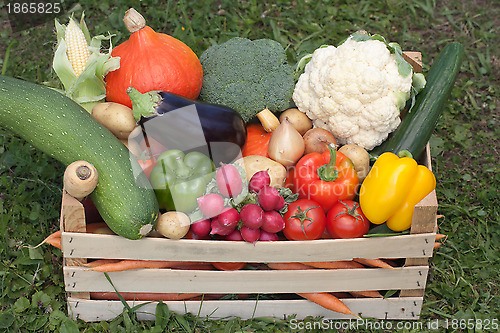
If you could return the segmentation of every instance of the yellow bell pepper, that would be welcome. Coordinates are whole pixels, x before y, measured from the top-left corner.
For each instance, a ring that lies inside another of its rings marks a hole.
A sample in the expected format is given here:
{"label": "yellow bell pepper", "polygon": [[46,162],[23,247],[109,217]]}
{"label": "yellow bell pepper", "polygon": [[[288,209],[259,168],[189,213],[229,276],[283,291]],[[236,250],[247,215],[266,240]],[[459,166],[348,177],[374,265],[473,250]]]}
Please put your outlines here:
{"label": "yellow bell pepper", "polygon": [[418,165],[414,159],[410,157],[399,157],[392,153],[387,152],[383,154],[377,159],[369,173],[363,182],[360,188],[359,200],[361,209],[369,221],[375,224],[381,224],[387,221],[387,226],[394,231],[402,231],[408,229],[411,225],[412,218],[415,205],[431,192],[435,189],[436,182],[434,174],[426,167],[422,165]]}

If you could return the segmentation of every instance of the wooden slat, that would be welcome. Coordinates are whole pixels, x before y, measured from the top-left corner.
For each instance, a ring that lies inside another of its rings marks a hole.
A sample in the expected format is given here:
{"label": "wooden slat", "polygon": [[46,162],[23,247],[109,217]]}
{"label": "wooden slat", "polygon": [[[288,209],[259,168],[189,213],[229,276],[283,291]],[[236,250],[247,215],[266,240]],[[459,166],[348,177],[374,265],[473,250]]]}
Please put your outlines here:
{"label": "wooden slat", "polygon": [[161,260],[190,261],[261,262],[284,262],[297,261],[301,262],[335,260],[349,260],[353,258],[391,258],[422,257],[431,256],[435,234],[403,235],[402,236],[328,240],[260,242],[253,244],[245,242],[191,240],[187,239],[175,240],[160,238],[149,238],[138,240],[129,240],[119,236],[111,235],[94,235],[63,232],[62,241],[65,247],[65,256],[74,257]]}
{"label": "wooden slat", "polygon": [[[211,271],[157,269],[139,269],[120,272],[108,273],[111,280],[118,291],[129,292],[188,293],[282,293],[340,291],[379,290],[424,288],[428,269],[425,265],[405,268],[395,269],[355,269],[282,271],[266,270]],[[114,291],[113,287],[108,281],[103,273],[92,271],[87,268],[69,266],[64,268],[65,284],[66,290],[70,292],[81,291]]]}
{"label": "wooden slat", "polygon": [[422,73],[422,57],[421,52],[415,51],[404,51],[403,53],[403,57],[406,61],[412,65],[414,71],[418,73]]}
{"label": "wooden slat", "polygon": [[[218,319],[223,318],[228,319],[235,317],[246,319],[265,317],[284,318],[290,315],[296,315],[296,319],[302,319],[308,316],[317,317],[323,317],[327,319],[355,319],[355,317],[333,312],[306,300],[263,300],[255,301],[251,300],[239,301],[185,301],[165,302],[171,311],[183,314],[188,312],[203,318]],[[418,320],[423,301],[422,297],[408,297],[406,298],[371,299],[343,299],[343,301],[354,313],[358,314],[363,318],[369,318],[409,320]],[[89,322],[96,321],[110,321],[123,312],[123,304],[118,301],[93,301],[72,298],[68,298],[68,304],[71,309],[70,314],[74,318]],[[132,307],[141,304],[143,305],[137,310],[138,320],[154,320],[157,302],[147,302],[131,301],[127,303]]]}
{"label": "wooden slat", "polygon": [[[71,196],[63,189],[60,225],[61,230],[70,232],[85,233],[86,231],[85,214],[83,205],[78,200]],[[69,244],[61,244],[63,255],[63,267],[77,266],[81,266],[87,262],[87,259],[83,257],[71,257],[65,256],[66,253],[70,253],[71,251]],[[73,293],[71,296],[85,299],[89,299],[90,295],[87,291],[82,293]]]}
{"label": "wooden slat", "polygon": [[[438,205],[436,191],[434,190],[417,204],[415,207],[411,229],[411,234],[432,233],[437,233],[437,213]],[[417,266],[428,265],[428,261],[429,257],[423,257],[419,258],[407,258],[405,262],[405,266]],[[401,292],[401,296],[406,297],[413,297],[424,296],[425,290],[419,289],[415,289],[413,290],[405,290]],[[427,143],[425,151],[425,157],[424,164],[432,171],[431,157],[430,152],[430,145]],[[435,237],[432,241],[434,244]]]}

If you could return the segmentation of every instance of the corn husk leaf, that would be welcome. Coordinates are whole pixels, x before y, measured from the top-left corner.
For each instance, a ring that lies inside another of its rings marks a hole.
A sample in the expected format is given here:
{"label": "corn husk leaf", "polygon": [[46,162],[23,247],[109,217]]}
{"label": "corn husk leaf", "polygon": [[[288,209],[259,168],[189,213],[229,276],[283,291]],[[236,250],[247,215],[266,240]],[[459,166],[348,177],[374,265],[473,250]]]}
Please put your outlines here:
{"label": "corn husk leaf", "polygon": [[103,52],[101,48],[102,41],[110,41],[112,36],[107,36],[99,35],[91,38],[87,27],[84,21],[84,14],[78,24],[82,31],[89,46],[90,56],[83,71],[80,75],[77,76],[67,56],[67,45],[64,38],[66,27],[55,20],[55,24],[57,36],[57,44],[52,64],[53,68],[64,88],[64,94],[78,103],[90,113],[94,105],[104,101],[106,92],[105,82],[104,79],[108,72],[118,69],[120,65],[120,58],[111,56],[112,47],[111,42],[109,48]]}

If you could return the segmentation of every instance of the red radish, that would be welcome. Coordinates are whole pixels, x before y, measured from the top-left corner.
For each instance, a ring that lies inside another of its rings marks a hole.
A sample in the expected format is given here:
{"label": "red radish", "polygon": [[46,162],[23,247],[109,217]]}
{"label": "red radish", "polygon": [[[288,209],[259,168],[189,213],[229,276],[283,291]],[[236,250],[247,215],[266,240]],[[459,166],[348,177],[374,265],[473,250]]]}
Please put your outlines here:
{"label": "red radish", "polygon": [[206,236],[210,234],[211,228],[211,222],[209,218],[205,219],[199,220],[191,224],[191,231],[198,236]]}
{"label": "red radish", "polygon": [[274,209],[274,210],[279,211],[285,207],[286,203],[284,197],[280,195],[279,201],[278,202],[275,208]]}
{"label": "red radish", "polygon": [[284,230],[283,229],[285,225],[285,221],[280,213],[276,211],[272,210],[273,211],[268,211],[264,212],[263,221],[261,228],[265,231],[271,233],[276,233],[282,230]]}
{"label": "red radish", "polygon": [[255,204],[245,204],[240,211],[240,218],[243,224],[249,228],[259,229],[263,222],[263,217],[264,213],[262,209],[259,205]]}
{"label": "red radish", "polygon": [[225,164],[218,169],[216,173],[216,182],[220,192],[223,196],[228,197],[235,197],[241,193],[243,189],[243,182],[240,174],[235,166],[229,164]]}
{"label": "red radish", "polygon": [[262,208],[263,210],[268,211],[274,210],[278,205],[280,202],[280,198],[281,196],[279,192],[276,188],[269,186],[265,186],[259,191],[257,195],[257,199],[259,204]]}
{"label": "red radish", "polygon": [[240,230],[236,229],[235,230],[226,236],[225,235],[225,240],[232,241],[242,241],[244,240],[241,234]]}
{"label": "red radish", "polygon": [[217,218],[218,220],[220,225],[227,228],[235,228],[238,223],[240,219],[240,217],[238,211],[234,208],[226,208],[219,214]]}
{"label": "red radish", "polygon": [[210,235],[202,236],[200,236],[196,234],[190,230],[186,235],[184,238],[186,239],[201,240],[207,240],[211,239]]}
{"label": "red radish", "polygon": [[222,196],[218,194],[214,193],[209,194],[205,195],[198,198],[197,199],[198,206],[203,215],[209,218],[216,216],[220,214],[224,208],[224,200]]}
{"label": "red radish", "polygon": [[258,193],[263,187],[268,186],[270,185],[271,181],[270,176],[268,170],[263,170],[255,173],[251,178],[249,182],[248,187],[250,192]]}
{"label": "red radish", "polygon": [[277,234],[275,233],[268,232],[264,230],[261,230],[260,232],[259,241],[278,241],[279,238]]}
{"label": "red radish", "polygon": [[260,228],[250,228],[246,226],[242,226],[240,230],[242,238],[246,241],[251,243],[255,243],[259,239],[261,231]]}
{"label": "red radish", "polygon": [[229,228],[222,226],[219,222],[217,217],[211,219],[211,230],[210,234],[213,235],[220,235],[225,236],[231,233],[234,229],[235,228]]}

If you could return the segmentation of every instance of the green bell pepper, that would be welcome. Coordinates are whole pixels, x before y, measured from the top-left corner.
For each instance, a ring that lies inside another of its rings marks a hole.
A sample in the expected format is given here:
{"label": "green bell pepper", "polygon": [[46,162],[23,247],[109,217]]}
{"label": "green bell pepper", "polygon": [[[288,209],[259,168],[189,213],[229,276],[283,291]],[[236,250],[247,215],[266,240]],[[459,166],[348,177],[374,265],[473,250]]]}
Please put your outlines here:
{"label": "green bell pepper", "polygon": [[173,211],[192,212],[197,206],[197,198],[203,195],[208,183],[213,177],[213,173],[215,169],[214,165],[210,158],[199,152],[191,152],[185,155],[181,150],[171,149],[160,154],[154,167],[151,172],[150,181],[154,189],[161,209],[165,209],[169,211]]}

